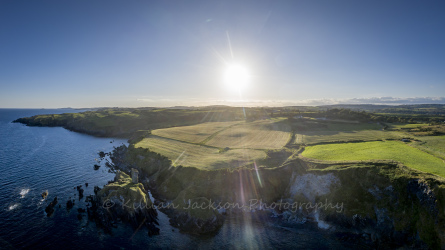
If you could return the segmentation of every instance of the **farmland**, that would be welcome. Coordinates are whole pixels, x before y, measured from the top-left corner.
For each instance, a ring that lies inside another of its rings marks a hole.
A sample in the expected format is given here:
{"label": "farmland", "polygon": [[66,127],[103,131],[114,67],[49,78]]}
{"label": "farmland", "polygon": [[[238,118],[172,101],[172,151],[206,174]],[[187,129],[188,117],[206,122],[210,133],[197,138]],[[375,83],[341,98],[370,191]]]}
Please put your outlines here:
{"label": "farmland", "polygon": [[139,147],[148,148],[152,151],[166,156],[172,160],[174,165],[192,166],[204,169],[234,168],[250,164],[254,161],[260,161],[266,158],[266,150],[274,149],[278,150],[284,147],[291,137],[290,126],[282,119],[272,119],[250,122],[241,122],[237,121],[229,122],[216,122],[204,123],[191,126],[185,126],[153,130],[152,135],[144,139],[134,146]]}
{"label": "farmland", "polygon": [[296,132],[294,143],[297,144],[303,144],[307,145],[323,143],[341,142],[360,141],[372,141],[390,139],[400,139],[407,136],[404,132],[396,131],[384,131],[379,123],[342,122],[329,120],[324,120],[320,121],[314,120],[302,120],[293,124]]}
{"label": "farmland", "polygon": [[372,141],[388,139],[400,139],[407,135],[405,135],[403,133],[392,131],[366,130],[360,131],[344,131],[346,132],[338,131],[323,131],[307,132],[296,137],[296,143],[301,144],[303,143],[308,145],[313,144],[323,143],[330,142],[337,142],[360,141]]}
{"label": "farmland", "polygon": [[207,145],[218,147],[243,148],[264,149],[279,149],[286,145],[289,140],[291,135],[290,130],[291,132],[290,126],[280,120],[273,121],[267,120],[255,121],[257,122],[246,123],[229,128],[216,135],[207,142]]}
{"label": "farmland", "polygon": [[353,161],[391,160],[395,160],[407,166],[421,171],[435,174],[440,176],[445,177],[445,165],[444,161],[427,153],[412,147],[404,143],[397,141],[377,141],[375,142],[349,143],[308,146],[302,154],[304,157],[322,160],[342,162]]}
{"label": "farmland", "polygon": [[[367,123],[309,119],[301,119],[290,124],[286,119],[280,118],[258,120],[250,122],[244,121],[210,122],[195,125],[166,128],[153,130],[152,135],[138,143],[135,147],[144,147],[169,157],[175,165],[192,166],[204,169],[234,168],[251,164],[254,160],[258,163],[272,161],[266,153],[271,150],[282,150],[292,137],[291,145],[310,145],[330,143],[329,145],[308,146],[303,153],[305,157],[323,160],[343,162],[352,161],[392,160],[400,162],[409,167],[423,171],[445,176],[445,164],[441,158],[445,157],[444,138],[439,136],[417,137],[400,128],[416,128],[425,124],[389,124],[390,130],[382,130],[382,126],[378,123]],[[408,145],[398,141],[403,138],[413,138],[417,140]],[[286,157],[282,157],[271,165],[278,166],[284,161]],[[292,154],[292,149],[288,148],[287,156]],[[292,136],[292,129],[296,135]]]}
{"label": "farmland", "polygon": [[[311,146],[328,143],[338,145],[342,147],[359,146],[366,151],[371,142],[392,144],[397,142],[383,142],[387,140],[399,140],[407,137],[413,141],[409,144],[395,144],[388,148],[382,147],[372,151],[371,158],[363,156],[363,159],[387,159],[399,161],[408,166],[426,171],[430,166],[432,174],[437,172],[437,164],[422,165],[410,158],[414,155],[426,153],[440,161],[445,158],[444,140],[445,128],[437,119],[420,119],[414,115],[407,118],[396,116],[384,116],[380,114],[334,108],[314,107],[272,108],[243,108],[218,106],[195,108],[139,108],[135,109],[123,108],[102,109],[80,113],[53,115],[42,115],[15,120],[31,126],[62,126],[70,130],[101,136],[130,138],[129,142],[169,157],[175,165],[192,166],[205,169],[234,168],[251,164],[254,160],[258,165],[279,167],[284,161],[291,162],[290,156],[295,157],[298,150],[306,146],[306,153],[311,151]],[[335,149],[331,154],[336,154],[337,161],[349,161],[348,157]],[[351,152],[360,148],[348,148]],[[435,109],[434,113],[443,112]],[[356,142],[367,142],[362,145]],[[373,109],[382,107],[368,107]],[[360,105],[359,109],[366,108]],[[413,123],[407,124],[408,120]],[[430,159],[425,161],[431,163]]]}
{"label": "farmland", "polygon": [[251,163],[255,160],[259,160],[267,157],[264,151],[249,149],[234,149],[226,151],[217,148],[198,145],[173,140],[156,136],[151,136],[144,139],[135,145],[135,147],[149,148],[150,150],[166,156],[172,160],[174,166],[191,166],[207,170],[211,170],[223,168],[234,168]]}
{"label": "farmland", "polygon": [[382,126],[377,123],[363,123],[351,121],[343,121],[335,120],[337,121],[329,120],[321,120],[305,118],[304,119],[300,119],[296,121],[292,124],[296,131],[302,132],[303,131],[350,131],[373,130],[381,130]]}
{"label": "farmland", "polygon": [[152,131],[152,134],[162,137],[167,138],[193,143],[200,143],[213,134],[230,126],[240,123],[236,121],[234,122],[209,122],[191,126],[172,127],[172,128],[159,129]]}

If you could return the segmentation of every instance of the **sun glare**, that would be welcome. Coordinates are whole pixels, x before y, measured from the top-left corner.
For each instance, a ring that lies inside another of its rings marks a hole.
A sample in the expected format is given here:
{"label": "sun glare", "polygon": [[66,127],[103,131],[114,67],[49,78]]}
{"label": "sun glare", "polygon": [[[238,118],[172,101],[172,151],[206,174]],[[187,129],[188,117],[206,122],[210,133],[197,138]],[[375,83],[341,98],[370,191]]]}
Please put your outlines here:
{"label": "sun glare", "polygon": [[248,84],[250,79],[250,75],[248,71],[244,66],[237,64],[232,64],[234,65],[230,65],[226,68],[225,75],[225,83],[228,88],[233,91],[240,91],[244,89]]}

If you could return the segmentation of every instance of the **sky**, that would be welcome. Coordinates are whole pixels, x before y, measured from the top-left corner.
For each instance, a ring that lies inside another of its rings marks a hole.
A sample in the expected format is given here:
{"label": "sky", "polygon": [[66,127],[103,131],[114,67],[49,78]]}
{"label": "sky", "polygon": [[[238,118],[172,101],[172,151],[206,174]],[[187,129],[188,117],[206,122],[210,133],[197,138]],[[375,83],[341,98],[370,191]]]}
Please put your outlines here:
{"label": "sky", "polygon": [[[48,1],[0,0],[0,108],[125,107],[164,106],[194,106],[215,104],[272,106],[291,105],[313,105],[343,103],[445,103],[445,1],[438,0],[426,1],[399,0],[347,1],[340,0],[244,1],[188,1],[60,0]],[[225,79],[227,68],[234,64],[243,66],[249,75],[248,81],[242,89],[229,88]]]}

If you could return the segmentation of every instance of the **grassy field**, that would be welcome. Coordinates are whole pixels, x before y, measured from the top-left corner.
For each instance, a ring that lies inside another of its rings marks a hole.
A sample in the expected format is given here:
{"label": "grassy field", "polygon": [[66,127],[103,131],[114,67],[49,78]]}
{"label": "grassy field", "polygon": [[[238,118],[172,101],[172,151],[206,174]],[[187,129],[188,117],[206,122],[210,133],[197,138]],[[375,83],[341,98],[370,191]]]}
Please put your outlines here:
{"label": "grassy field", "polygon": [[227,147],[232,148],[241,148],[264,149],[279,149],[286,145],[291,136],[291,129],[289,125],[282,120],[275,119],[273,120],[263,120],[245,123],[228,128],[220,133],[217,134],[206,143],[208,145],[223,148]]}
{"label": "grassy field", "polygon": [[441,158],[445,160],[445,136],[426,136],[424,137],[419,137],[417,138],[421,141],[420,142],[416,142],[415,141],[414,146],[424,151]]}
{"label": "grassy field", "polygon": [[382,129],[382,125],[375,123],[370,123],[348,122],[342,122],[330,120],[325,120],[309,119],[305,119],[294,121],[293,125],[296,131],[350,131],[373,130],[378,130]]}
{"label": "grassy field", "polygon": [[251,163],[255,160],[265,159],[266,153],[260,150],[246,149],[233,149],[226,151],[221,151],[220,149],[211,147],[197,145],[173,140],[156,136],[151,136],[144,139],[135,145],[135,147],[149,148],[151,151],[159,153],[166,156],[171,159],[174,165],[191,166],[207,170],[211,170],[223,168],[236,168]]}
{"label": "grassy field", "polygon": [[183,141],[194,143],[199,143],[203,141],[213,134],[230,126],[241,122],[235,121],[233,122],[209,122],[191,126],[184,126],[153,130],[151,134],[163,137]]}
{"label": "grassy field", "polygon": [[394,123],[392,124],[388,124],[391,130],[392,129],[396,130],[407,129],[414,129],[419,127],[428,126],[428,124],[408,124],[398,123]]}
{"label": "grassy field", "polygon": [[379,130],[383,127],[382,126],[376,123],[344,123],[346,122],[340,123],[337,122],[327,123],[327,130],[332,131],[353,131],[372,130]]}
{"label": "grassy field", "polygon": [[321,131],[307,132],[304,134],[298,134],[295,138],[295,143],[298,144],[308,144],[306,145],[328,142],[337,142],[360,141],[372,141],[388,139],[400,139],[407,136],[402,133],[393,131],[367,130],[363,130],[361,131],[351,131],[347,132],[337,131]]}
{"label": "grassy field", "polygon": [[382,131],[382,126],[377,123],[365,123],[353,122],[349,123],[343,122],[335,122],[330,120],[322,121],[308,121],[298,122],[294,124],[296,132],[294,143],[299,144],[308,144],[306,145],[330,142],[368,141],[372,141],[388,139],[400,139],[408,136],[403,133],[395,131]]}
{"label": "grassy field", "polygon": [[398,161],[407,166],[421,171],[435,174],[440,176],[445,177],[445,162],[442,160],[427,153],[412,147],[402,142],[396,141],[379,141],[375,142],[351,143],[319,145],[307,147],[302,154],[304,157],[322,160],[333,161],[363,161],[378,160],[393,160]]}
{"label": "grassy field", "polygon": [[[253,161],[262,162],[267,156],[264,149],[270,150],[274,149],[278,150],[282,149],[291,137],[291,129],[284,119],[273,119],[269,120],[262,120],[251,122],[214,122],[206,123],[190,126],[177,127],[153,130],[151,136],[144,139],[134,146],[139,147],[148,148],[152,151],[166,156],[171,159],[174,165],[192,166],[202,169],[236,168],[242,166],[253,163]],[[288,158],[291,154],[285,154]],[[279,157],[280,162],[283,157]]]}

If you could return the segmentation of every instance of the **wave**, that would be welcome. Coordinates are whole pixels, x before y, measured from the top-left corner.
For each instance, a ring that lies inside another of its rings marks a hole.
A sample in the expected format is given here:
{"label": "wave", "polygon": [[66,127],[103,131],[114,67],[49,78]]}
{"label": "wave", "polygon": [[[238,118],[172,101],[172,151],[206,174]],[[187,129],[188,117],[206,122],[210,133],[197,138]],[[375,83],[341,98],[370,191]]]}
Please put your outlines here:
{"label": "wave", "polygon": [[22,189],[20,192],[21,198],[24,198],[26,194],[28,194],[30,190],[31,189]]}
{"label": "wave", "polygon": [[15,209],[20,205],[16,203],[17,204],[10,205],[8,208],[9,211],[11,211]]}

